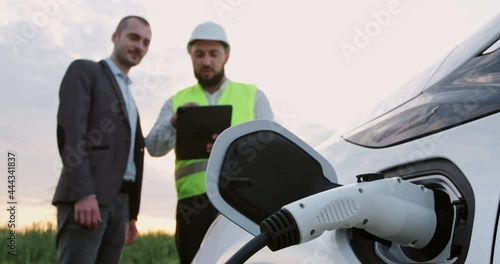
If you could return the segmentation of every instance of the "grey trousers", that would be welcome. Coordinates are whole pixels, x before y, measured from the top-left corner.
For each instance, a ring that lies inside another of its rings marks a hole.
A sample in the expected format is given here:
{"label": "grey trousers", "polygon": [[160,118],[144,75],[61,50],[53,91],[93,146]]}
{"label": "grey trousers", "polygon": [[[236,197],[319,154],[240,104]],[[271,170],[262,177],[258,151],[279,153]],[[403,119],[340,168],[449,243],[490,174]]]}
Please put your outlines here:
{"label": "grey trousers", "polygon": [[58,223],[57,238],[56,242],[57,246],[58,263],[61,264],[86,264],[103,263],[108,264],[119,263],[127,234],[129,219],[129,203],[128,194],[119,193],[110,205],[106,206],[100,206],[100,212],[102,221],[96,229],[88,229],[75,222],[74,215],[74,204],[57,204],[57,219]]}

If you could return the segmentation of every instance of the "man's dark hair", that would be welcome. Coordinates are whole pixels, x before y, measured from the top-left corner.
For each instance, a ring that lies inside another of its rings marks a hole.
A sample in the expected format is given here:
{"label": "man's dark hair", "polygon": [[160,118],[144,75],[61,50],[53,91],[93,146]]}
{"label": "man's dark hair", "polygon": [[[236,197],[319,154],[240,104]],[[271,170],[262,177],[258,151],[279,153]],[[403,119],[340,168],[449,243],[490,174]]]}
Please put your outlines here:
{"label": "man's dark hair", "polygon": [[130,19],[134,18],[140,21],[143,25],[148,26],[150,26],[149,22],[145,19],[139,16],[138,16],[130,15],[132,16],[127,16],[121,19],[116,29],[116,32],[120,32],[126,28],[127,24]]}

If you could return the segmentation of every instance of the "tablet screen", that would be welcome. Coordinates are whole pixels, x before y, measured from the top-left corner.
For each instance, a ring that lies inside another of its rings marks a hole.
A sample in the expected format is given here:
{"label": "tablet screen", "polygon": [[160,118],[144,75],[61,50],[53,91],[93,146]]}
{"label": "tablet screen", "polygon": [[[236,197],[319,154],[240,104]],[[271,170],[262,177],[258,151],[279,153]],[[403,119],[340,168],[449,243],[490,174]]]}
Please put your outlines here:
{"label": "tablet screen", "polygon": [[179,107],[177,110],[177,135],[175,152],[176,154],[176,159],[181,160],[191,159],[208,158],[209,154],[206,150],[206,145],[211,142],[213,143],[212,136],[214,134],[219,134],[231,125],[232,105],[215,105],[213,106],[199,106]]}

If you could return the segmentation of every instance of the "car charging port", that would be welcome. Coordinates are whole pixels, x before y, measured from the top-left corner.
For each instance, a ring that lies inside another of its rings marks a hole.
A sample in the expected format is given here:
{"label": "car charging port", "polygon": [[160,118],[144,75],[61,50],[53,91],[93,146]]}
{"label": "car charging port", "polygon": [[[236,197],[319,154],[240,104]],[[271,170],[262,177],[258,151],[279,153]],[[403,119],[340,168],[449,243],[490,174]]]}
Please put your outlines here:
{"label": "car charging port", "polygon": [[351,239],[351,247],[362,263],[451,263],[455,263],[462,252],[462,247],[464,236],[462,231],[467,224],[467,220],[468,210],[466,201],[456,195],[456,189],[447,181],[440,179],[440,177],[426,177],[423,179],[415,179],[411,181],[416,184],[420,184],[433,191],[436,217],[437,221],[436,230],[431,240],[425,247],[421,248],[404,247],[396,243],[392,243],[369,234],[363,230],[353,229]]}
{"label": "car charging port", "polygon": [[424,263],[443,258],[447,259],[454,258],[451,255],[451,242],[454,229],[455,215],[456,210],[449,197],[443,190],[433,190],[435,199],[435,209],[437,221],[436,230],[432,239],[428,245],[420,249],[405,247],[401,247],[401,250],[404,255],[417,263]]}

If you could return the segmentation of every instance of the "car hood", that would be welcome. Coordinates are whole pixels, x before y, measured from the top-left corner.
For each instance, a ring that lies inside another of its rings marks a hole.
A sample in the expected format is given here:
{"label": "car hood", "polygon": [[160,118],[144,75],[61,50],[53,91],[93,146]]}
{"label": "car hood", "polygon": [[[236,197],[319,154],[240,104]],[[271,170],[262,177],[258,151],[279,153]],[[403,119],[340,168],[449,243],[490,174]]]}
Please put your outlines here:
{"label": "car hood", "polygon": [[471,59],[484,53],[487,49],[500,39],[500,14],[499,14],[452,50],[414,78],[405,84],[393,94],[387,97],[375,106],[376,107],[356,122],[348,131],[365,124],[376,118],[389,112],[406,103],[432,87],[469,61]]}

